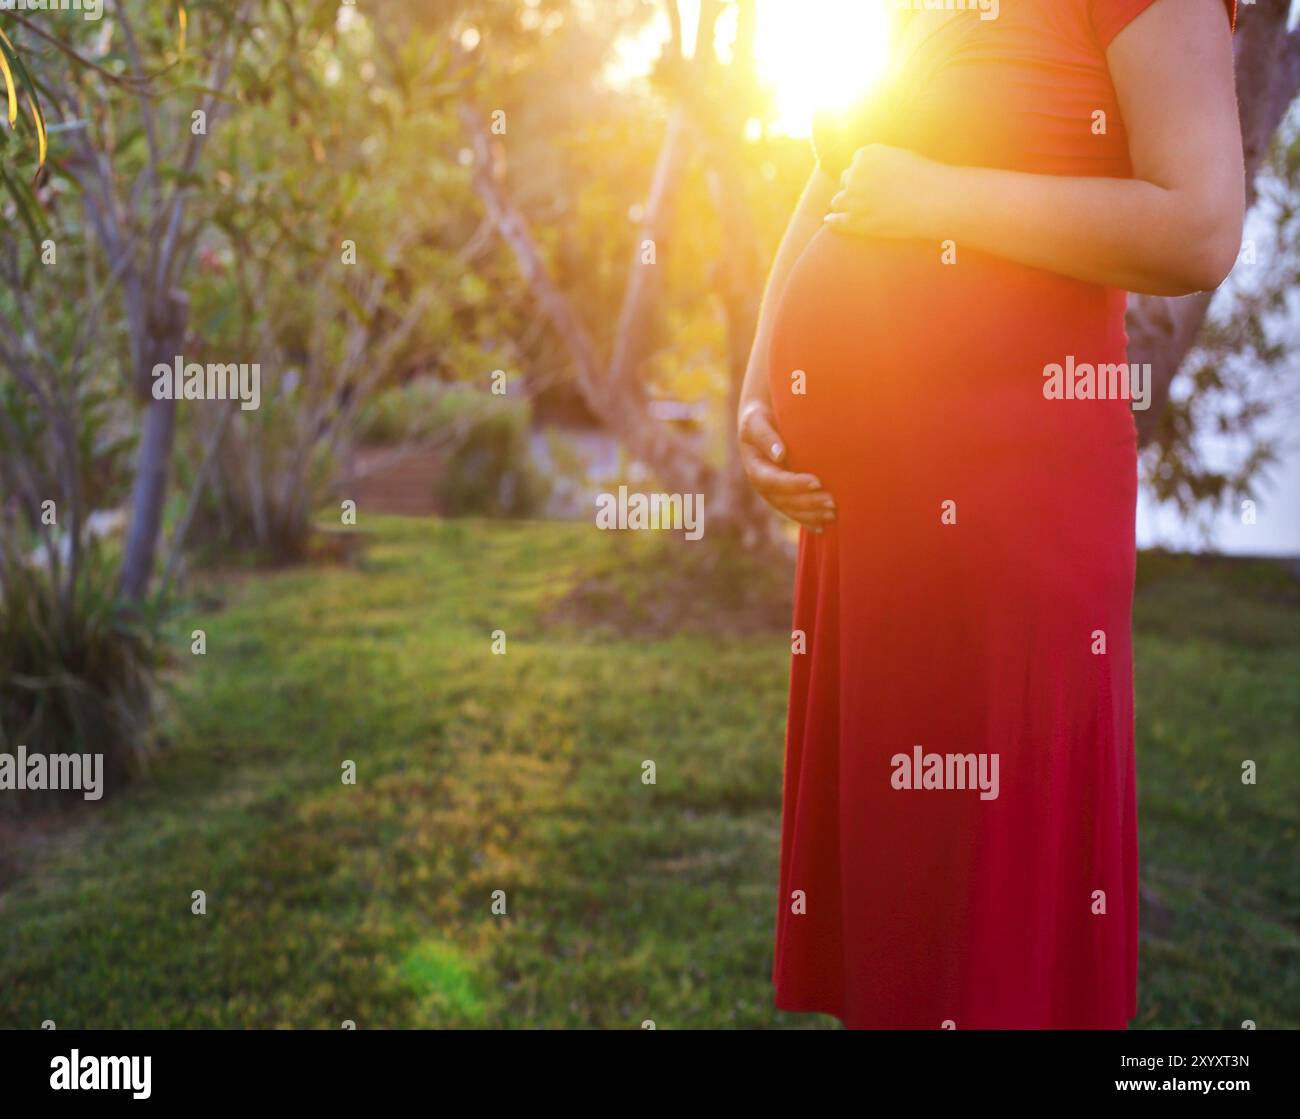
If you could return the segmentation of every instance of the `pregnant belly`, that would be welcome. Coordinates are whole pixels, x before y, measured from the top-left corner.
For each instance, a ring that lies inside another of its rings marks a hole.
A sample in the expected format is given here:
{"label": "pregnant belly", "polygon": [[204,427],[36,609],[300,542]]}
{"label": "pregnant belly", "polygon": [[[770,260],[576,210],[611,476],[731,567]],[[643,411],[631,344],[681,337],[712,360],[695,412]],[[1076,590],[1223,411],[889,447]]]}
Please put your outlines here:
{"label": "pregnant belly", "polygon": [[917,458],[958,460],[975,468],[990,457],[1007,456],[1053,469],[1106,445],[1131,454],[1134,429],[1128,400],[1061,401],[1044,398],[1044,368],[1068,360],[1107,364],[1125,361],[1122,294],[958,248],[955,262],[946,263],[940,245],[850,238],[823,229],[813,237],[791,274],[777,312],[769,360],[770,388],[778,425],[795,469],[816,471],[828,485],[861,476],[864,470],[894,471]]}

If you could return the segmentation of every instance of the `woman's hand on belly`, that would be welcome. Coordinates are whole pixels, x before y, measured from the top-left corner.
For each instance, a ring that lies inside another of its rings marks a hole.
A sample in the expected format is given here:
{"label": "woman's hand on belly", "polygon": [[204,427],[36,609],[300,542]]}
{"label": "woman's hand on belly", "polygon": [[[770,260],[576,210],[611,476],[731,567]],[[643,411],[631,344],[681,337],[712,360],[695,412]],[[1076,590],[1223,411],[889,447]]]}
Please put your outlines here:
{"label": "woman's hand on belly", "polygon": [[744,407],[739,418],[739,448],[742,465],[751,485],[764,500],[783,515],[816,533],[835,518],[834,500],[814,475],[793,472],[783,467],[786,455],[784,443],[777,431],[771,406],[761,401],[754,401]]}
{"label": "woman's hand on belly", "polygon": [[830,212],[824,219],[826,224],[837,232],[883,238],[908,239],[929,237],[944,166],[908,150],[880,144],[869,144],[857,150],[850,166],[841,177],[841,189],[832,199]]}

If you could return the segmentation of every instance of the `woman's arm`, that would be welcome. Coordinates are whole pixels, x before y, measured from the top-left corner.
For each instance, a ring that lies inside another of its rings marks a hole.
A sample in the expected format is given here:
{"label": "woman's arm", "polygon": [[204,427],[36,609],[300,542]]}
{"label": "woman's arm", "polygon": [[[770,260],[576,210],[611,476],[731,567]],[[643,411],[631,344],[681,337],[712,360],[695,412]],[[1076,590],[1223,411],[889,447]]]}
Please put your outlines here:
{"label": "woman's arm", "polygon": [[812,236],[823,227],[824,218],[836,189],[835,181],[818,167],[814,170],[789,223],[778,250],[763,297],[754,341],[741,390],[738,420],[741,460],[751,483],[761,496],[786,516],[815,529],[833,519],[833,501],[814,476],[789,472],[780,466],[785,457],[785,447],[775,428],[768,385],[767,357],[775,312],[793,268]]}
{"label": "woman's arm", "polygon": [[1216,288],[1233,266],[1240,246],[1244,206],[1244,172],[1234,84],[1231,38],[1222,0],[1158,0],[1115,37],[1106,56],[1129,138],[1134,179],[1076,178],[940,165],[899,149],[874,146],[859,150],[828,220],[840,230],[879,236],[945,240],[1088,282],[1159,295],[1178,295]]}

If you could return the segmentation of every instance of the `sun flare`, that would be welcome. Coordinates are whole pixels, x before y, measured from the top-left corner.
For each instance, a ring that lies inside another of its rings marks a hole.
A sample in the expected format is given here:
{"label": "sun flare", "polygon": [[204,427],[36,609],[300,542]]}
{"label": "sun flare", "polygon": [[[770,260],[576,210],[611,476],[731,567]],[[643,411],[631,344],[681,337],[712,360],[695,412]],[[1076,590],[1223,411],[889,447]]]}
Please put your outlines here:
{"label": "sun flare", "polygon": [[[760,79],[770,88],[776,102],[772,130],[799,138],[809,135],[814,110],[843,108],[872,87],[885,71],[888,58],[888,0],[757,0],[755,52]],[[605,72],[606,81],[621,88],[649,74],[670,34],[666,15],[635,35],[621,38]],[[726,8],[718,22],[713,45],[720,59],[729,62],[736,31],[736,8]],[[679,8],[684,37],[683,52],[689,58],[696,52],[695,29],[699,15],[699,0],[672,0]]]}
{"label": "sun flare", "polygon": [[759,0],[755,48],[760,75],[773,91],[778,112],[773,127],[794,137],[807,135],[816,109],[844,107],[867,90],[882,76],[888,60],[888,15],[885,0]]}

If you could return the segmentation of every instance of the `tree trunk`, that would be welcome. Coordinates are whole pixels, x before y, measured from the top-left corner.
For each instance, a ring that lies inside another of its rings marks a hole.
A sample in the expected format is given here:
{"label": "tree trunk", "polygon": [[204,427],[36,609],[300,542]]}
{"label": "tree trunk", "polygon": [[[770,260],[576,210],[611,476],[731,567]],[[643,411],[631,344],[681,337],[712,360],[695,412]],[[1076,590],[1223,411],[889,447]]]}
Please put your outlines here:
{"label": "tree trunk", "polygon": [[123,596],[130,601],[139,601],[148,589],[160,534],[174,434],[176,401],[168,400],[150,400],[145,414],[138,453],[131,502],[131,513],[122,562],[121,587]]}
{"label": "tree trunk", "polygon": [[[620,311],[607,376],[614,385],[621,385],[638,378],[639,367],[646,357],[653,335],[653,328],[663,289],[662,268],[658,261],[658,251],[672,222],[687,152],[685,113],[680,106],[672,112],[658,159],[630,267],[624,299]],[[654,245],[655,263],[643,261],[643,245]]]}
{"label": "tree trunk", "polygon": [[[702,104],[694,104],[698,126],[706,132],[709,157],[706,179],[721,235],[721,257],[716,268],[715,285],[727,324],[728,395],[725,415],[728,422],[738,415],[740,395],[757,329],[767,268],[745,174],[744,114],[735,107],[724,116],[707,96]],[[720,506],[714,518],[731,522],[750,543],[768,536],[775,523],[769,510],[749,484],[741,462],[739,440],[729,436],[724,472],[719,484]],[[740,0],[737,12],[737,32],[732,61],[723,82],[738,91],[759,91],[756,59],[757,7],[753,0]],[[709,79],[717,82],[721,77],[714,72]]]}
{"label": "tree trunk", "polygon": [[[160,537],[174,437],[177,401],[169,399],[158,400],[148,397],[137,455],[129,522],[124,548],[120,585],[123,598],[137,603],[147,593]],[[149,345],[143,348],[145,369],[150,371],[158,364],[170,364],[182,351],[188,317],[188,298],[183,292],[174,291],[169,294],[163,314],[151,325]]]}
{"label": "tree trunk", "polygon": [[[741,178],[734,163],[724,155],[707,170],[707,182],[722,233],[722,255],[718,264],[716,286],[727,324],[728,397],[725,416],[730,419],[738,414],[740,395],[759,318],[763,280],[758,234]],[[771,517],[746,479],[740,457],[738,439],[727,439],[727,459],[720,485],[721,506],[714,517],[730,521],[747,534],[759,532]]]}
{"label": "tree trunk", "polygon": [[[1242,5],[1235,45],[1236,87],[1242,131],[1248,208],[1257,199],[1256,178],[1277,129],[1300,88],[1300,31],[1285,32],[1290,0],[1260,0],[1254,5]],[[1169,398],[1171,385],[1202,327],[1214,293],[1204,292],[1177,298],[1140,295],[1131,297],[1128,310],[1129,362],[1152,366],[1150,408],[1134,414],[1141,444],[1147,444],[1156,434],[1161,413]]]}
{"label": "tree trunk", "polygon": [[[466,100],[461,103],[459,115],[475,151],[474,188],[504,241],[508,244],[540,309],[569,353],[574,366],[576,386],[590,408],[625,446],[632,457],[650,467],[669,487],[682,494],[702,490],[707,473],[698,450],[665,425],[651,418],[641,384],[634,376],[612,377],[599,358],[594,342],[571,302],[549,274],[527,222],[508,195],[495,172],[495,160],[481,113]],[[652,305],[647,296],[654,290],[649,285],[631,294],[622,316],[621,364],[630,364],[637,348],[635,340],[645,328],[629,315],[644,315]],[[680,131],[669,136],[670,150],[660,160],[661,167],[677,165],[678,157],[671,149],[680,139]]]}

